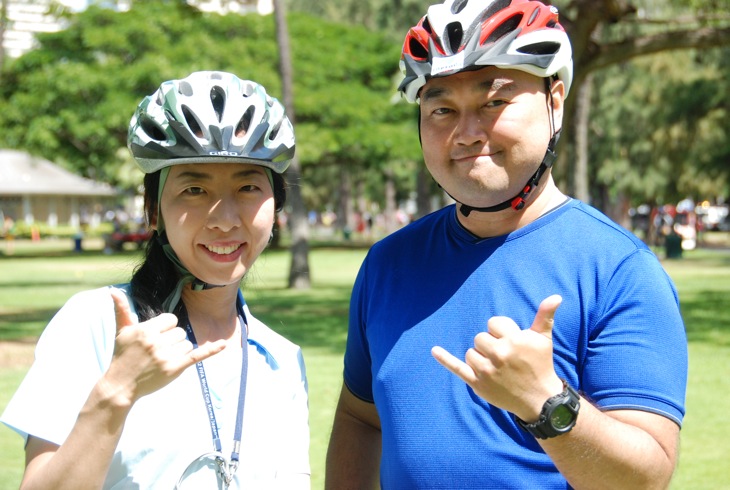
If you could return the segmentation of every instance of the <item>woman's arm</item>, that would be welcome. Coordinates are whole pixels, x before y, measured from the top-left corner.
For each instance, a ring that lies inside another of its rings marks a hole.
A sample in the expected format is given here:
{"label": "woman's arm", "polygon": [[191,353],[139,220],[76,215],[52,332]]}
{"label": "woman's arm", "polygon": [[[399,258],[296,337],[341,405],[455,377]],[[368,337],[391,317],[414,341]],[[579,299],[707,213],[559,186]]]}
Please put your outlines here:
{"label": "woman's arm", "polygon": [[141,324],[135,323],[126,294],[112,289],[117,329],[114,352],[110,367],[93,388],[77,419],[69,436],[61,446],[30,435],[26,447],[26,468],[20,489],[97,489],[102,487],[129,411],[138,399],[163,387],[176,378],[188,367],[223,350],[226,341],[211,342],[195,350],[187,339],[184,330],[177,327],[177,318],[170,314],[163,314]]}

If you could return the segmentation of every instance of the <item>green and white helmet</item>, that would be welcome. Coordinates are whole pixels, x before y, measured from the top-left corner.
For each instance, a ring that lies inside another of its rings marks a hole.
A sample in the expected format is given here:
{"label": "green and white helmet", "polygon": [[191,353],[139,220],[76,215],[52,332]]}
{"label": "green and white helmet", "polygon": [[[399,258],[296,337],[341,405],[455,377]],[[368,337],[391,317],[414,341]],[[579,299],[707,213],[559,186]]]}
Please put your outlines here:
{"label": "green and white helmet", "polygon": [[163,82],[155,93],[143,99],[131,120],[128,135],[128,146],[143,172],[151,173],[172,165],[191,163],[244,163],[260,165],[280,174],[286,170],[295,152],[295,140],[292,126],[281,103],[267,94],[263,86],[252,81],[240,79],[232,73],[213,71],[194,72],[184,79]]}

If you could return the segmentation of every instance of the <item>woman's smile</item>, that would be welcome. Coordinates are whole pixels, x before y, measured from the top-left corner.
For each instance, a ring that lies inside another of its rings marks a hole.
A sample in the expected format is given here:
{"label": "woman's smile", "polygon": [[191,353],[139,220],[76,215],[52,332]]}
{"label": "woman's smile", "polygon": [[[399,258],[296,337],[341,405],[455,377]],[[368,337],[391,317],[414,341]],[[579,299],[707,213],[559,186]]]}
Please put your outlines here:
{"label": "woman's smile", "polygon": [[204,244],[200,246],[206,253],[210,257],[216,261],[223,262],[232,262],[238,260],[242,253],[244,243],[237,243],[233,244],[228,244],[224,245],[216,244]]}

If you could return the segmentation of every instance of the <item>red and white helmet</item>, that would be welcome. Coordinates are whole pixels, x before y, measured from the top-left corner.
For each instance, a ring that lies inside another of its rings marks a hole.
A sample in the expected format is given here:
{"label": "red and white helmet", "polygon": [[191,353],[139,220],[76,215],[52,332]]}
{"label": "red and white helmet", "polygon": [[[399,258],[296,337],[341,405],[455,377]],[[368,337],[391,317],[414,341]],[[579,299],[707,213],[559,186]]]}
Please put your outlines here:
{"label": "red and white helmet", "polygon": [[565,31],[558,21],[558,12],[556,8],[533,0],[447,0],[443,3],[430,6],[427,13],[416,26],[411,28],[405,38],[400,65],[404,78],[398,88],[409,102],[416,102],[421,87],[432,77],[449,75],[481,66],[494,66],[502,68],[520,70],[543,78],[556,77],[564,82],[567,94],[570,88],[573,70],[571,44]]}

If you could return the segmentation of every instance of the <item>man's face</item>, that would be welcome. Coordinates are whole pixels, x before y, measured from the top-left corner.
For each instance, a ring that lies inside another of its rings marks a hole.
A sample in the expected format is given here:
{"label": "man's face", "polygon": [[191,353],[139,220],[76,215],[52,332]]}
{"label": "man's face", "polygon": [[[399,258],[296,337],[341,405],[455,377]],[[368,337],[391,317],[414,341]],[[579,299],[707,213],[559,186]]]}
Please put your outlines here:
{"label": "man's face", "polygon": [[[463,72],[444,77],[433,78],[426,83],[420,93],[421,136],[425,163],[435,180],[456,200],[474,207],[483,207],[496,205],[515,196],[539,166],[553,132],[543,79],[520,71],[486,67],[479,70]],[[554,82],[553,87],[553,103],[556,129],[560,127],[562,115],[563,87],[562,82]]]}

